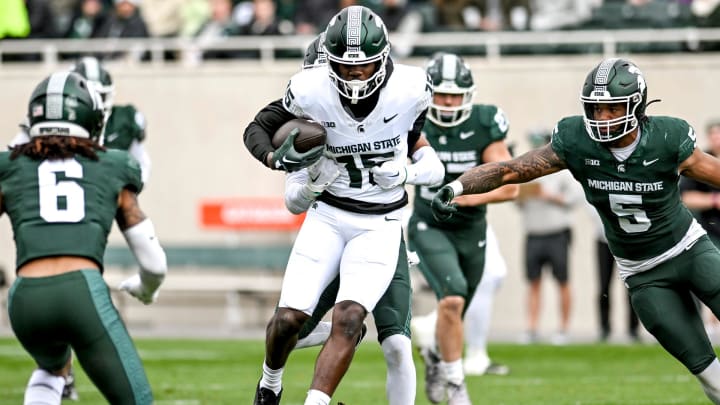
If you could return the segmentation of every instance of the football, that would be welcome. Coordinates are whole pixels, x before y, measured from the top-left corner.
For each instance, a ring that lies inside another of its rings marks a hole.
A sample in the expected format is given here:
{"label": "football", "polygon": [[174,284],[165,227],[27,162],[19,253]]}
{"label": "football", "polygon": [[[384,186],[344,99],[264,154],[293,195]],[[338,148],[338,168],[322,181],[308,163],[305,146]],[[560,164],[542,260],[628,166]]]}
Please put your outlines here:
{"label": "football", "polygon": [[276,148],[280,147],[294,128],[299,128],[299,133],[295,139],[294,145],[297,152],[306,152],[314,147],[325,144],[327,134],[325,129],[320,123],[300,118],[290,120],[281,126],[275,133],[272,139],[272,145]]}

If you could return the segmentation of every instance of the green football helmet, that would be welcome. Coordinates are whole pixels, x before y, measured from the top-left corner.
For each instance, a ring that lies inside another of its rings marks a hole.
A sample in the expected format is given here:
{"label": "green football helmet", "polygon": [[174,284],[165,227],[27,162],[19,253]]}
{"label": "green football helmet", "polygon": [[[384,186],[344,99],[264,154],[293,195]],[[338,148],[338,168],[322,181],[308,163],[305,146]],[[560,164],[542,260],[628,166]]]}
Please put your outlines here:
{"label": "green football helmet", "polygon": [[[331,19],[325,31],[325,39],[323,45],[330,66],[329,73],[331,81],[342,96],[348,98],[354,103],[361,99],[367,98],[380,88],[386,77],[386,65],[390,50],[387,29],[382,19],[365,6],[350,6],[342,10]],[[338,65],[360,65],[374,63],[376,67],[373,75],[368,80],[345,80],[341,78],[338,69]]]}
{"label": "green football helmet", "polygon": [[112,109],[114,99],[115,91],[112,77],[109,72],[105,69],[96,57],[86,56],[77,61],[70,71],[78,73],[88,81],[92,82],[101,95],[107,119]]}
{"label": "green football helmet", "polygon": [[[599,142],[609,142],[620,138],[636,129],[645,116],[647,101],[647,87],[643,74],[635,64],[625,59],[611,58],[603,61],[588,73],[582,89],[581,100],[584,110],[584,120],[587,132],[592,139]],[[594,106],[601,104],[624,103],[626,107],[626,114],[622,117],[604,121],[594,119]]]}
{"label": "green football helmet", "polygon": [[463,95],[462,102],[459,106],[452,107],[436,104],[433,99],[429,106],[427,118],[438,126],[447,127],[456,126],[469,118],[472,112],[472,102],[475,92],[475,86],[471,70],[461,57],[455,54],[447,53],[437,53],[426,63],[426,71],[433,88],[433,93]]}
{"label": "green football helmet", "polygon": [[303,70],[318,67],[323,66],[327,64],[327,56],[323,48],[324,36],[324,32],[316,37],[308,46],[306,50],[305,55],[303,62],[302,68]]}
{"label": "green football helmet", "polygon": [[93,85],[77,73],[67,71],[54,73],[38,84],[31,95],[28,108],[29,127],[29,134],[31,138],[50,135],[69,136],[92,139],[99,141],[104,125],[104,118],[102,100],[99,93],[95,90]]}

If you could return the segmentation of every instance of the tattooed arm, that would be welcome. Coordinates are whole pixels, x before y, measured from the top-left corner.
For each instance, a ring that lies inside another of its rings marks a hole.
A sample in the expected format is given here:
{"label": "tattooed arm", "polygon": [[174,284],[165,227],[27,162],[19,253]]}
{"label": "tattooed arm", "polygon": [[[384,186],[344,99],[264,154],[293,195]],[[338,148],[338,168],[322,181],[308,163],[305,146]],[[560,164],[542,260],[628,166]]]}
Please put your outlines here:
{"label": "tattooed arm", "polygon": [[541,148],[528,152],[514,159],[508,161],[487,163],[473,168],[467,171],[454,181],[442,187],[434,197],[431,204],[433,215],[439,220],[448,220],[456,210],[457,204],[451,201],[456,197],[462,195],[485,193],[507,184],[525,183],[539,177],[559,171],[567,167],[564,161],[558,157],[549,144]]}
{"label": "tattooed arm", "polygon": [[475,194],[487,192],[506,184],[524,183],[532,180],[567,168],[565,162],[556,155],[550,144],[541,148],[530,151],[518,157],[508,161],[488,163],[478,166],[467,171],[457,179],[462,184],[462,194]]}

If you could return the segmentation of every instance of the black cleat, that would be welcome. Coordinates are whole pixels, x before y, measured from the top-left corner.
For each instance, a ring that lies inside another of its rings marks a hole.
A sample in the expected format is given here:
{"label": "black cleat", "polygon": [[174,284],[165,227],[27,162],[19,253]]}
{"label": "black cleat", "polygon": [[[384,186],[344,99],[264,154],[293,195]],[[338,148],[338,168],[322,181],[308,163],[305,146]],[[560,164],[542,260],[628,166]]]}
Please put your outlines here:
{"label": "black cleat", "polygon": [[79,397],[77,390],[75,386],[75,382],[74,373],[71,368],[69,374],[65,379],[65,383],[62,394],[62,399],[65,400],[78,401]]}
{"label": "black cleat", "polygon": [[260,386],[258,382],[254,399],[253,405],[279,405],[282,392],[282,389],[277,395],[271,390]]}

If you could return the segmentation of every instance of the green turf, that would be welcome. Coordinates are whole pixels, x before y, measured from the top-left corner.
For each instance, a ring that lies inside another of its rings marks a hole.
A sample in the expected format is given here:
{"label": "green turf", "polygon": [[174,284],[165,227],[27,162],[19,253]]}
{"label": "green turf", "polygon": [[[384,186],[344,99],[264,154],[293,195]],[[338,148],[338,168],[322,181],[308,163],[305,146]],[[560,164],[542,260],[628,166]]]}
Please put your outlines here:
{"label": "green turf", "polygon": [[[708,403],[697,382],[683,367],[656,345],[576,345],[557,347],[541,345],[526,346],[504,344],[490,346],[495,360],[508,364],[512,368],[509,376],[469,377],[467,383],[475,404],[508,405],[528,404],[535,405],[665,404],[698,405]],[[155,393],[156,404],[198,405],[234,404],[250,404],[259,375],[263,353],[263,344],[257,341],[173,340],[137,339],[136,342]],[[334,399],[352,405],[385,403],[385,366],[377,342],[365,342],[361,346]],[[0,404],[22,404],[23,389],[34,365],[15,339],[0,339]],[[304,349],[293,353],[285,371],[283,405],[302,404],[311,379],[316,349]],[[102,397],[78,367],[77,384],[81,398],[77,404],[104,404]],[[423,392],[423,365],[416,360],[418,375],[417,404],[428,404]]]}

